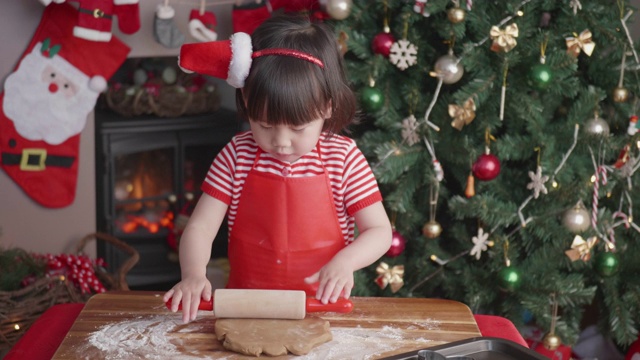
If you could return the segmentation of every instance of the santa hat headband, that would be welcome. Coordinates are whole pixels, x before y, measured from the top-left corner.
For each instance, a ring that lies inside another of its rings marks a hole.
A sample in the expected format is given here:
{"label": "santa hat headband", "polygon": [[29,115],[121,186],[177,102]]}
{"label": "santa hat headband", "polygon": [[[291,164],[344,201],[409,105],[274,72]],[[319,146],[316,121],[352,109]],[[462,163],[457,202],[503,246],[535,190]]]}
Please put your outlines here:
{"label": "santa hat headband", "polygon": [[179,65],[185,72],[195,72],[223,79],[236,88],[244,87],[244,82],[249,73],[253,58],[272,55],[293,57],[310,62],[324,68],[323,62],[313,55],[293,49],[280,48],[264,49],[253,53],[250,35],[240,32],[232,35],[229,40],[200,43],[185,44],[180,47]]}

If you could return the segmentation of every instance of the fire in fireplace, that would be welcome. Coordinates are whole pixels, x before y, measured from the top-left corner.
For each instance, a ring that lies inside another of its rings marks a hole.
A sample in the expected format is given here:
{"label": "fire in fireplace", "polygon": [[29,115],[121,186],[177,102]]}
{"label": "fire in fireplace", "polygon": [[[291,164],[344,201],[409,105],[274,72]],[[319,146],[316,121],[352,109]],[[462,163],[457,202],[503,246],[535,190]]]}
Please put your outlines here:
{"label": "fire in fireplace", "polygon": [[[128,273],[127,280],[131,288],[163,290],[180,279],[179,265],[175,253],[176,227],[188,214],[188,210],[200,196],[199,188],[214,157],[240,128],[234,112],[222,109],[213,113],[175,117],[160,117],[153,115],[125,117],[108,110],[96,110],[96,154],[97,224],[98,230],[112,235],[134,247],[140,254],[140,262]],[[119,250],[106,244],[99,244],[98,256],[105,259],[110,271],[115,271],[126,258]],[[214,243],[212,257],[226,257],[226,227],[222,227]]]}

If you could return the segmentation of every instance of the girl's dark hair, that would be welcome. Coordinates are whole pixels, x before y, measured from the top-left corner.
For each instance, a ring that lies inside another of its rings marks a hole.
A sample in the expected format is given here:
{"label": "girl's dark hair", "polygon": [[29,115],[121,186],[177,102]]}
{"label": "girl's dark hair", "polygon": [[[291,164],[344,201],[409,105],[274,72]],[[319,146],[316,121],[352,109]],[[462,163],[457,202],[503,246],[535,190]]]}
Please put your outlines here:
{"label": "girl's dark hair", "polygon": [[355,121],[355,115],[357,106],[355,96],[348,84],[337,42],[334,34],[325,24],[312,22],[305,16],[278,15],[266,20],[251,35],[254,52],[262,49],[279,48],[293,49],[313,55],[323,62],[324,68],[308,61],[289,56],[273,55],[254,58],[244,87],[236,92],[237,111],[242,118],[274,124],[302,125],[314,119],[319,119],[331,104],[331,117],[326,120],[324,130],[333,133],[340,133]]}

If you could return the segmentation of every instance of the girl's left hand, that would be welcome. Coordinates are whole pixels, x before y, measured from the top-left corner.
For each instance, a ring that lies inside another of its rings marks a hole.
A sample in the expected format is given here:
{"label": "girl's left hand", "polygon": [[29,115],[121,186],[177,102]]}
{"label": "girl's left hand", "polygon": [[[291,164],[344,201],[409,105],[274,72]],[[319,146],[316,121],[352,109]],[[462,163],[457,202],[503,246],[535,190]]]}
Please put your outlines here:
{"label": "girl's left hand", "polygon": [[325,304],[329,302],[334,303],[341,297],[348,299],[354,284],[354,275],[350,265],[339,261],[335,257],[317,273],[305,278],[305,282],[309,284],[318,282],[319,283],[316,295],[316,299]]}

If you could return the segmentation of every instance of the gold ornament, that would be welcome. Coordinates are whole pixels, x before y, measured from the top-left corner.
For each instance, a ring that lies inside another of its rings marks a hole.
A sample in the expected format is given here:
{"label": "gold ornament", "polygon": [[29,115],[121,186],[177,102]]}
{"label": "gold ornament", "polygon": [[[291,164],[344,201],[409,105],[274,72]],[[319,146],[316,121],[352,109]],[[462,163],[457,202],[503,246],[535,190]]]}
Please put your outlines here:
{"label": "gold ornament", "polygon": [[434,220],[431,220],[426,223],[425,224],[422,229],[422,234],[426,237],[430,239],[433,239],[439,237],[442,232],[442,227],[438,222]]}
{"label": "gold ornament", "polygon": [[612,93],[612,98],[614,102],[619,103],[625,102],[628,100],[629,96],[629,92],[626,88],[622,87],[615,87]]}
{"label": "gold ornament", "polygon": [[506,26],[504,30],[500,30],[498,26],[492,26],[490,32],[490,36],[493,41],[491,48],[492,51],[499,52],[508,52],[514,48],[517,44],[516,38],[518,37],[519,33],[518,27],[515,23]]}
{"label": "gold ornament", "polygon": [[347,33],[343,31],[340,31],[338,35],[338,41],[337,39],[339,50],[343,57],[348,50],[348,46],[347,44],[349,37]]}
{"label": "gold ornament", "polygon": [[385,262],[381,262],[376,269],[378,276],[375,281],[381,289],[385,289],[388,284],[390,287],[392,292],[395,293],[403,286],[404,265],[398,265],[391,267],[387,264]]}
{"label": "gold ornament", "polygon": [[594,236],[589,238],[585,241],[581,236],[577,235],[576,234],[571,245],[571,249],[565,251],[565,254],[573,261],[581,260],[584,261],[588,261],[591,257],[591,250],[595,245],[598,241],[598,238]]}
{"label": "gold ornament", "polygon": [[574,33],[574,37],[570,37],[566,38],[567,53],[575,57],[579,55],[582,50],[586,55],[591,56],[594,50],[596,44],[592,40],[592,34],[587,28],[578,35]]}
{"label": "gold ornament", "polygon": [[451,7],[447,12],[448,18],[451,23],[456,24],[464,21],[465,19],[466,14],[465,10],[459,7]]}
{"label": "gold ornament", "polygon": [[451,125],[458,130],[462,130],[463,126],[467,125],[473,121],[475,117],[475,113],[476,107],[473,98],[469,98],[464,102],[463,106],[453,104],[449,104],[448,111],[449,115],[453,118]]}
{"label": "gold ornament", "polygon": [[549,350],[556,350],[562,343],[560,338],[556,334],[550,333],[546,335],[545,335],[542,341],[544,347]]}

